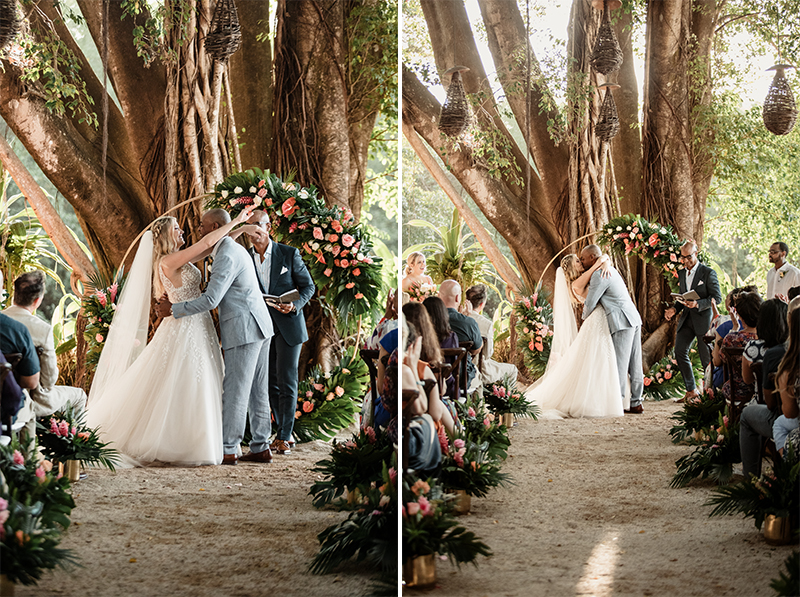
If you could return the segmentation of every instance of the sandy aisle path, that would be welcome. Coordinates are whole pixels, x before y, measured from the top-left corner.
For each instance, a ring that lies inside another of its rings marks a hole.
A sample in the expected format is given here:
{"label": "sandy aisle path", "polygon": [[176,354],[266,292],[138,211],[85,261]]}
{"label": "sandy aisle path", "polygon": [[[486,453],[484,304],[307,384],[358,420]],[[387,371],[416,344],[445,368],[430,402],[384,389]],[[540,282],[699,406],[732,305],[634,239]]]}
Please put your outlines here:
{"label": "sandy aisle path", "polygon": [[476,532],[492,549],[495,556],[458,570],[447,562],[437,562],[439,589],[432,594],[451,596],[512,596],[565,597],[591,595],[682,597],[719,595],[748,597],[775,595],[768,583],[777,576],[792,546],[774,547],[766,544],[751,520],[740,517],[708,518],[711,509],[702,505],[709,498],[711,485],[705,482],[682,489],[669,489],[675,460],[689,452],[689,447],[673,445],[667,433],[676,404],[645,402],[645,414],[613,419],[542,421],[522,420],[511,430],[511,456],[505,469],[513,475],[517,485],[495,491],[486,498],[472,500],[472,513],[463,519],[468,528]]}

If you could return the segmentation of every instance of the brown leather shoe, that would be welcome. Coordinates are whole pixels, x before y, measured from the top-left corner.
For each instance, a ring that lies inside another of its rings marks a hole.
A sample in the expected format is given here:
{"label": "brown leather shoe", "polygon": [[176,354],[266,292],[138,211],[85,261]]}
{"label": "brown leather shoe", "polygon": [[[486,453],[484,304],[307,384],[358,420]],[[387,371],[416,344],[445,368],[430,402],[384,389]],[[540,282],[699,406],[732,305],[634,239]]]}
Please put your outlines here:
{"label": "brown leather shoe", "polygon": [[643,406],[640,404],[629,408],[631,409],[624,410],[624,413],[629,414],[639,414],[643,413]]}
{"label": "brown leather shoe", "polygon": [[281,440],[276,440],[271,447],[277,454],[286,455],[291,454],[291,450],[288,442]]}
{"label": "brown leather shoe", "polygon": [[269,447],[263,451],[259,452],[251,452],[247,454],[242,455],[239,459],[241,461],[248,462],[271,463],[273,458]]}
{"label": "brown leather shoe", "polygon": [[239,459],[236,454],[224,454],[223,459],[221,464],[224,465],[237,465]]}

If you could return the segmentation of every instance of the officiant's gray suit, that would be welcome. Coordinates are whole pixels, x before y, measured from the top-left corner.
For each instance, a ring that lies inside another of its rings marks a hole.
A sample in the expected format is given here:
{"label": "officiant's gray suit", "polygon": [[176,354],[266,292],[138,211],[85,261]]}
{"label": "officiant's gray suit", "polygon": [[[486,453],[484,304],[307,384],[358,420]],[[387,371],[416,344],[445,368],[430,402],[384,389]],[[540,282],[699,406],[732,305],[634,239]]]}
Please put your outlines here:
{"label": "officiant's gray suit", "polygon": [[269,448],[269,437],[271,433],[271,416],[268,392],[270,339],[273,335],[273,324],[261,294],[255,271],[246,249],[226,236],[216,244],[213,254],[214,260],[208,286],[199,298],[190,301],[174,304],[172,310],[173,316],[178,318],[218,308],[222,346],[225,366],[222,402],[223,447],[225,454],[241,454],[240,444],[245,430],[247,415],[249,410],[251,435],[250,452],[259,453]]}
{"label": "officiant's gray suit", "polygon": [[594,272],[589,283],[582,319],[586,319],[600,303],[604,307],[615,351],[620,387],[620,393],[623,400],[627,389],[627,381],[629,375],[631,392],[630,407],[641,405],[643,389],[643,372],[641,352],[641,318],[628,292],[626,285],[616,269],[610,268],[610,277],[603,277],[601,268]]}

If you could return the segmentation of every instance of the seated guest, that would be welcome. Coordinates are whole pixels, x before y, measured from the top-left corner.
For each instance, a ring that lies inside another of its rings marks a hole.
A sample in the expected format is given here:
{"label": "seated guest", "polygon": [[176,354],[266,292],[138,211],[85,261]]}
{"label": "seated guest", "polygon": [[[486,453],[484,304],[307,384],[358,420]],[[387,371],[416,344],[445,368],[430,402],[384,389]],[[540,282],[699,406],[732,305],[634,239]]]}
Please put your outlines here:
{"label": "seated guest", "polygon": [[[15,418],[17,414],[23,406],[25,402],[25,397],[13,374],[9,372],[4,379],[2,387],[0,389],[0,421],[5,421],[8,417]],[[3,354],[0,352],[0,365],[4,365],[8,362]]]}
{"label": "seated guest", "polygon": [[[31,336],[25,326],[0,312],[0,353],[7,355],[20,353],[21,357],[14,367],[14,377],[19,386],[24,390],[30,391],[38,386],[40,375],[40,363]],[[25,423],[25,432],[29,438],[35,438],[35,419],[32,403],[26,404],[31,398],[27,398],[25,407],[16,413],[17,420]]]}
{"label": "seated guest", "polygon": [[397,295],[395,289],[389,289],[386,302],[384,314],[376,326],[371,335],[365,342],[364,348],[374,350],[378,350],[380,341],[385,334],[397,328],[398,322],[398,314]]}
{"label": "seated guest", "polygon": [[[775,298],[764,302],[761,307],[756,328],[758,339],[749,341],[745,346],[742,361],[742,378],[746,384],[753,384],[757,382],[751,368],[752,364],[761,363],[767,350],[785,342],[788,334],[787,321],[787,304],[780,300]],[[760,394],[760,388],[756,388],[756,397]]]}
{"label": "seated guest", "polygon": [[[714,331],[715,339],[715,348],[719,344],[720,348],[724,337],[733,330],[738,331],[741,329],[742,325],[740,318],[734,318],[732,309],[735,297],[744,292],[758,292],[755,286],[736,287],[726,296],[725,303],[725,308],[730,315],[718,315],[712,322],[711,327]],[[721,388],[726,380],[723,366],[720,359],[720,364],[716,365],[712,352],[712,385],[716,388]],[[717,313],[715,303],[711,308]]]}
{"label": "seated guest", "polygon": [[439,298],[444,302],[449,318],[450,328],[456,332],[460,343],[472,342],[472,346],[468,349],[467,360],[467,388],[471,385],[477,373],[477,369],[473,361],[479,354],[483,343],[479,327],[473,319],[462,314],[458,310],[461,300],[461,286],[454,280],[445,280],[441,285],[439,291]]}
{"label": "seated guest", "polygon": [[70,404],[77,415],[83,413],[87,398],[85,392],[80,388],[56,385],[59,373],[52,326],[34,314],[42,303],[45,289],[43,272],[37,270],[20,275],[14,283],[13,305],[2,312],[6,315],[26,327],[31,337],[39,357],[40,367],[40,376],[38,385],[30,391],[30,395],[34,404],[34,412],[37,418],[50,415]]}
{"label": "seated guest", "polygon": [[[782,456],[787,436],[791,431],[798,428],[798,397],[796,393],[797,383],[800,376],[800,309],[794,308],[789,318],[789,338],[786,352],[778,367],[776,378],[776,385],[781,398],[782,415],[778,417],[773,425],[773,435],[776,447]],[[791,302],[800,304],[800,298],[796,298]]]}
{"label": "seated guest", "polygon": [[800,286],[794,286],[788,290],[787,295],[788,300],[791,301],[798,296],[800,296]]}
{"label": "seated guest", "polygon": [[[428,297],[423,301],[423,305],[428,313],[436,335],[439,345],[442,349],[459,347],[459,339],[456,333],[450,327],[448,311],[443,302],[439,297]],[[447,379],[447,389],[445,393],[453,400],[457,399],[457,390],[455,386],[454,376]],[[456,357],[448,357],[444,360],[449,363],[453,363]]]}
{"label": "seated guest", "polygon": [[[712,355],[714,366],[721,366],[724,356],[720,349],[724,347],[744,347],[748,341],[756,339],[756,326],[758,322],[758,315],[762,300],[758,293],[744,292],[735,297],[731,310],[732,318],[740,317],[743,327],[738,331],[732,331],[723,338],[721,345],[716,344]],[[722,393],[726,400],[733,402],[749,401],[753,395],[755,387],[751,384],[746,384],[742,378],[741,356],[730,365],[735,384],[736,396],[731,396],[731,380],[725,380],[722,389]]]}
{"label": "seated guest", "polygon": [[[422,303],[410,302],[403,306],[403,314],[408,325],[410,337],[419,334],[418,338],[421,346],[418,361],[418,379],[437,379],[429,365],[442,363],[443,359],[440,346],[429,315]],[[431,403],[442,403],[444,412],[431,413],[435,422],[444,424],[448,431],[453,432],[457,418],[457,412],[448,397],[439,395],[441,387],[437,384],[428,394],[428,398]]]}
{"label": "seated guest", "polygon": [[[754,475],[759,476],[761,472],[761,447],[763,438],[773,438],[773,424],[781,414],[781,402],[777,393],[773,373],[778,372],[778,367],[784,356],[787,348],[786,344],[778,344],[765,352],[762,363],[763,385],[762,391],[765,404],[751,403],[743,409],[740,418],[740,434],[739,438],[744,476]],[[788,307],[788,316],[790,322],[793,313],[800,305],[800,300],[793,300]]]}
{"label": "seated guest", "polygon": [[476,285],[469,288],[465,294],[465,314],[475,320],[482,336],[487,339],[481,351],[483,356],[482,369],[478,372],[481,384],[488,384],[509,379],[513,385],[516,381],[519,372],[515,364],[498,362],[492,359],[494,335],[492,321],[482,314],[487,302],[487,290],[485,285]]}

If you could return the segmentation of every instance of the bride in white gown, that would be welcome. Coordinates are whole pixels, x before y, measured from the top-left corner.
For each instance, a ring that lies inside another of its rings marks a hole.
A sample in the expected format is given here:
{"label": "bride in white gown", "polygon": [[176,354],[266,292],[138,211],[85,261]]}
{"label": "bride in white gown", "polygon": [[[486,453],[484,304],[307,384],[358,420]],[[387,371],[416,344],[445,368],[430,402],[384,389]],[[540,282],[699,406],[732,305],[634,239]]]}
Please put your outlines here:
{"label": "bride in white gown", "polygon": [[586,295],[591,274],[610,259],[606,256],[599,259],[592,268],[582,273],[579,259],[575,254],[564,256],[557,271],[553,303],[554,321],[554,332],[550,356],[545,374],[526,394],[526,399],[540,407],[543,418],[584,417],[605,417],[622,416],[625,405],[619,394],[619,382],[614,348],[604,309],[599,304],[585,321],[578,332],[572,305],[581,304]]}
{"label": "bride in white gown", "polygon": [[183,233],[174,217],[160,217],[143,236],[122,293],[90,391],[87,412],[87,422],[92,427],[100,427],[99,434],[123,455],[125,464],[140,465],[156,461],[190,466],[219,464],[223,458],[221,401],[223,364],[218,340],[209,311],[183,318],[165,318],[150,342],[146,345],[151,299],[151,277],[154,297],[159,297],[165,292],[172,303],[191,300],[200,296],[200,271],[192,263],[208,256],[216,243],[236,225],[247,219],[250,211],[244,210],[232,222],[204,236],[200,241],[185,249],[178,250],[184,244]]}

